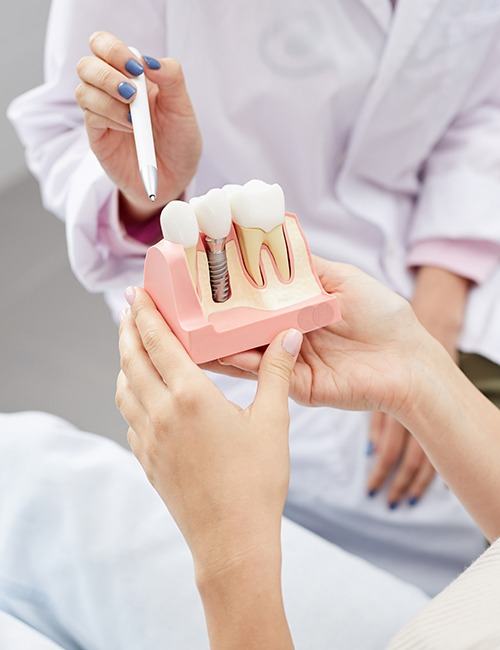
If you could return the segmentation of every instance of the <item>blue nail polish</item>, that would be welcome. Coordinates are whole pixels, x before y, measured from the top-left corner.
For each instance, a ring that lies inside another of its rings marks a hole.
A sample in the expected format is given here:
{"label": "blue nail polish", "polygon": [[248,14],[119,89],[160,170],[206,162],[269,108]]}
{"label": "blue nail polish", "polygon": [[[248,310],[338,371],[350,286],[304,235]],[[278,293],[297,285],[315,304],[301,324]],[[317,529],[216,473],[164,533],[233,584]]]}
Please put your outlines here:
{"label": "blue nail polish", "polygon": [[419,497],[415,496],[413,496],[408,500],[408,504],[413,507],[414,506],[419,502]]}
{"label": "blue nail polish", "polygon": [[132,112],[128,111],[127,118],[130,123],[132,123],[132,120],[131,113]]}
{"label": "blue nail polish", "polygon": [[371,456],[374,452],[375,451],[375,447],[372,441],[371,440],[367,442],[366,454],[367,456]]}
{"label": "blue nail polish", "polygon": [[391,510],[395,510],[398,507],[399,503],[397,501],[393,501],[389,503],[389,507]]}
{"label": "blue nail polish", "polygon": [[129,59],[125,65],[125,69],[131,74],[134,76],[138,76],[144,72],[144,68],[143,67],[140,63],[133,59]]}
{"label": "blue nail polish", "polygon": [[156,59],[152,57],[148,56],[143,56],[143,58],[149,68],[153,70],[157,70],[161,68],[161,63]]}
{"label": "blue nail polish", "polygon": [[127,82],[121,82],[118,86],[118,91],[120,95],[124,98],[128,100],[129,99],[136,93],[136,88],[131,84]]}
{"label": "blue nail polish", "polygon": [[375,497],[378,492],[378,490],[376,489],[372,489],[368,492],[368,496],[371,498]]}

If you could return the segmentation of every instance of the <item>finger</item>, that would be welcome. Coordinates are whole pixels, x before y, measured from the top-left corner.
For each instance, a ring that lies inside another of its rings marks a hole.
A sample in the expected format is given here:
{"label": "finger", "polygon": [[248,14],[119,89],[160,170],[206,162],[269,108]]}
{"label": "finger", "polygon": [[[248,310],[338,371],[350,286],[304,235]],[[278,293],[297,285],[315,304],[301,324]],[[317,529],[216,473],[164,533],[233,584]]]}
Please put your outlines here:
{"label": "finger", "polygon": [[220,359],[221,366],[232,366],[246,372],[254,375],[258,374],[259,369],[263,355],[264,354],[256,350],[253,350],[236,354]]}
{"label": "finger", "polygon": [[127,441],[130,448],[132,452],[141,463],[142,454],[142,446],[140,437],[135,432],[132,427],[129,427],[127,433]]}
{"label": "finger", "polygon": [[[146,292],[139,288],[134,288],[134,295],[131,310],[143,345],[151,361],[166,384],[171,387],[182,385],[189,385],[191,381],[199,380],[203,376],[202,372],[191,359],[182,345],[167,324]],[[131,287],[127,291],[132,291]]]}
{"label": "finger", "polygon": [[385,427],[377,454],[376,461],[368,481],[368,492],[369,496],[374,496],[384,483],[392,470],[399,460],[401,456],[406,438],[406,431],[397,421],[392,418],[387,418]]}
{"label": "finger", "polygon": [[94,56],[84,57],[78,62],[77,71],[79,76],[82,81],[92,86],[101,90],[122,103],[128,104],[132,102],[136,95],[137,91],[137,87],[133,81],[104,61]]}
{"label": "finger", "polygon": [[145,69],[145,74],[148,80],[152,82],[158,86],[158,96],[157,98],[159,110],[174,107],[176,111],[185,112],[188,114],[192,114],[192,106],[186,86],[184,75],[181,64],[176,60],[172,58],[155,59],[150,56],[143,57],[146,64]]}
{"label": "finger", "polygon": [[123,371],[120,371],[117,380],[115,402],[120,412],[131,428],[143,435],[147,435],[148,431],[149,418],[143,406],[129,386],[128,381]]}
{"label": "finger", "polygon": [[369,439],[367,449],[367,455],[372,455],[377,449],[380,443],[384,426],[385,420],[385,414],[381,412],[373,412],[368,435]]}
{"label": "finger", "polygon": [[339,288],[346,279],[350,276],[362,273],[352,265],[337,262],[333,262],[317,256],[312,256],[314,268],[324,288],[327,292],[332,293]]}
{"label": "finger", "polygon": [[408,502],[411,506],[415,506],[419,501],[434,479],[436,474],[436,472],[430,461],[425,457],[413,481],[409,487],[408,492],[409,497]]}
{"label": "finger", "polygon": [[409,433],[407,435],[407,441],[401,462],[391,483],[388,493],[388,503],[393,510],[405,496],[410,485],[414,479],[426,457],[422,449]]}
{"label": "finger", "polygon": [[288,415],[288,399],[291,375],[300,350],[303,338],[302,333],[295,329],[291,329],[275,338],[268,347],[264,354],[260,365],[258,377],[258,385],[254,405],[256,410],[264,409],[268,415],[281,417],[285,411]]}
{"label": "finger", "polygon": [[144,70],[143,62],[134,55],[125,43],[109,32],[99,31],[91,35],[89,41],[90,48],[94,55],[127,77],[132,77],[140,75]]}
{"label": "finger", "polygon": [[86,127],[89,130],[101,131],[108,130],[119,131],[125,133],[132,133],[132,129],[128,128],[121,124],[117,123],[110,119],[87,110],[84,110],[84,119]]}
{"label": "finger", "polygon": [[235,367],[231,366],[221,365],[220,360],[216,360],[211,362],[200,364],[200,368],[207,371],[213,372],[217,374],[238,378],[254,380],[256,379],[256,375],[252,373],[247,372]]}
{"label": "finger", "polygon": [[127,380],[129,387],[148,413],[154,412],[166,397],[167,387],[147,353],[132,317],[128,315],[123,318],[120,326],[119,345],[121,369]]}
{"label": "finger", "polygon": [[129,106],[112,97],[103,91],[82,81],[75,90],[75,97],[79,106],[84,110],[88,110],[121,125],[129,130],[132,129]]}

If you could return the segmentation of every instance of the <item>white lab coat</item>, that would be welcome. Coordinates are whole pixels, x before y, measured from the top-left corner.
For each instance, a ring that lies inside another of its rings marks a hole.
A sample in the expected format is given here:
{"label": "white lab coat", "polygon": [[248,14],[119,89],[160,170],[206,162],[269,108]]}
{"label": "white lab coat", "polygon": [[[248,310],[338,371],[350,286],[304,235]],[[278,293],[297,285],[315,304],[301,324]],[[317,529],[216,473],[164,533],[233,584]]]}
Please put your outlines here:
{"label": "white lab coat", "polygon": [[[45,205],[66,220],[70,261],[77,276],[91,291],[102,291],[116,314],[121,306],[123,287],[140,282],[145,246],[124,236],[116,214],[116,191],[88,147],[80,111],[73,99],[78,58],[88,53],[87,36],[97,29],[110,30],[146,54],[175,56],[182,62],[204,138],[204,150],[192,193],[257,176],[284,186],[288,209],[299,213],[314,252],[328,258],[353,262],[407,297],[412,293],[411,255],[416,245],[435,240],[500,242],[500,2],[493,0],[399,0],[397,13],[392,17],[388,0],[277,0],[273,1],[197,0],[53,0],[47,43],[45,84],[16,100],[9,113],[26,145],[30,167],[40,179]],[[312,529],[434,594],[483,549],[481,536],[459,504],[440,481],[436,481],[419,506],[389,512],[382,496],[373,501],[365,499],[365,483],[371,460],[364,457],[368,415],[304,408],[293,405],[291,443],[293,467],[288,513]],[[471,292],[461,344],[462,350],[478,352],[500,362],[500,269],[497,265],[483,282]],[[234,400],[249,400],[251,386],[221,379]]]}

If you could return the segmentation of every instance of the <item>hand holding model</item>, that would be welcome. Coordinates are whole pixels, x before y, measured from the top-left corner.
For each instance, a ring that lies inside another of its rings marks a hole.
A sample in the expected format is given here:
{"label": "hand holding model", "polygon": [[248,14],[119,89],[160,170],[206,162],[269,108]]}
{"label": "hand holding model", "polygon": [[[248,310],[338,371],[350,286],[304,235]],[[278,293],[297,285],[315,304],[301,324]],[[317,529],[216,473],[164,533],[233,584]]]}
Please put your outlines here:
{"label": "hand holding model", "polygon": [[[172,58],[155,59],[146,55],[140,61],[121,40],[106,32],[97,32],[90,37],[91,56],[80,59],[77,69],[81,81],[76,90],[76,100],[85,113],[85,122],[91,148],[106,172],[120,191],[122,202],[122,213],[138,220],[148,219],[167,203],[181,196],[195,173],[201,152],[201,137],[192,105],[186,87],[180,64]],[[150,202],[145,194],[136,156],[132,126],[129,115],[130,105],[134,100],[137,90],[133,79],[144,72],[147,78],[148,90],[158,169],[158,194],[156,204]]]}
{"label": "hand holding model", "polygon": [[258,373],[259,382],[254,405],[243,411],[228,401],[191,360],[144,291],[137,289],[126,290],[131,309],[123,318],[120,336],[121,368],[117,388],[117,403],[129,424],[129,444],[181,529],[192,551],[212,647],[281,648],[293,648],[283,607],[280,580],[280,520],[285,501],[289,476],[287,395],[290,387],[294,397],[305,403],[348,408],[378,410],[394,415],[414,434],[445,479],[491,540],[500,535],[500,504],[492,496],[500,490],[496,459],[500,451],[498,410],[467,381],[443,347],[421,325],[407,302],[353,267],[316,259],[317,269],[326,289],[337,291],[344,321],[305,335],[300,355],[301,334],[293,330],[277,337],[263,354],[252,352],[234,356],[233,362],[246,370],[228,369],[233,373]]}
{"label": "hand holding model", "polygon": [[[336,293],[343,319],[329,326],[306,334],[300,355],[291,378],[291,397],[297,402],[310,406],[333,406],[346,409],[377,410],[398,414],[404,407],[408,389],[412,381],[413,358],[424,332],[408,302],[353,266],[329,262],[317,257],[314,261],[318,275],[326,291]],[[256,349],[206,365],[209,369],[237,376],[255,377],[263,354]]]}
{"label": "hand holding model", "polygon": [[[280,574],[280,522],[288,489],[289,471],[288,428],[288,398],[290,374],[302,341],[301,333],[293,329],[277,337],[263,355],[257,392],[254,403],[244,411],[231,403],[195,364],[170,330],[146,293],[140,289],[129,289],[127,295],[132,307],[122,320],[120,334],[121,372],[118,379],[116,402],[130,426],[128,436],[129,444],[179,526],[192,552],[200,591],[209,585],[211,590],[220,581],[226,587],[234,581],[244,587],[241,571],[250,579],[261,577],[257,593],[249,589],[247,607],[251,607],[253,598],[260,596],[270,607],[269,614],[263,616],[256,638],[279,638],[287,629],[281,601]],[[216,648],[218,632],[212,625],[211,636]],[[205,602],[210,629],[210,602]],[[276,610],[282,613],[278,620],[274,614]],[[238,609],[233,616],[245,615]]]}

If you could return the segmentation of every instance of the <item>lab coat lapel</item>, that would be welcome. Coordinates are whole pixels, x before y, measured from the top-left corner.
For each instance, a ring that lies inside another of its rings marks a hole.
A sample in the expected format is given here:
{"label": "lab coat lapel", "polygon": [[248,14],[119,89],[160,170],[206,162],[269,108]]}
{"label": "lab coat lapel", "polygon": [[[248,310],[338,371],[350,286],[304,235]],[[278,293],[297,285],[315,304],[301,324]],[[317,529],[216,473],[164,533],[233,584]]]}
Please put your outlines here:
{"label": "lab coat lapel", "polygon": [[364,134],[371,121],[373,113],[394,79],[398,71],[404,63],[409,53],[422,33],[427,23],[438,6],[444,0],[398,0],[397,8],[386,46],[382,58],[377,76],[366,99],[351,140],[344,167],[347,168],[362,142]]}

